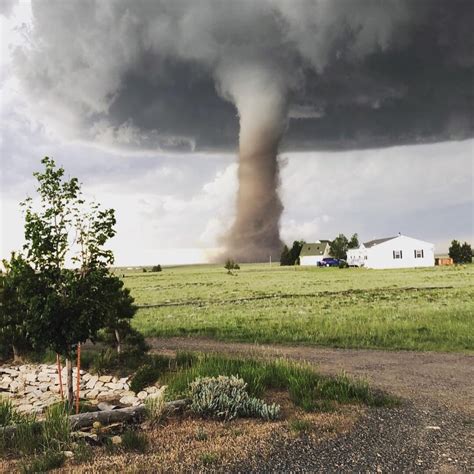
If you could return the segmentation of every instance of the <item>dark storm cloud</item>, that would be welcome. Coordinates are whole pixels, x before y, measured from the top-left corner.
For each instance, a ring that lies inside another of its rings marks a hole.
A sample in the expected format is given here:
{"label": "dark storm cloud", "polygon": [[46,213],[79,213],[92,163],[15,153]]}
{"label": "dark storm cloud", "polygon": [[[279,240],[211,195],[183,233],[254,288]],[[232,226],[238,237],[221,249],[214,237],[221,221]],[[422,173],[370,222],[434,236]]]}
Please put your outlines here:
{"label": "dark storm cloud", "polygon": [[256,64],[272,72],[273,78],[282,82],[282,92],[287,97],[290,119],[282,145],[287,149],[328,149],[368,147],[427,141],[461,139],[473,136],[473,39],[474,1],[455,1],[364,0],[224,2],[220,1],[120,1],[98,2],[88,0],[79,2],[33,2],[34,25],[31,35],[35,47],[18,54],[17,68],[29,92],[38,100],[55,104],[54,113],[62,124],[83,138],[104,140],[120,146],[172,149],[215,150],[236,149],[239,125],[231,83],[236,70],[253,70]]}
{"label": "dark storm cloud", "polygon": [[212,0],[125,0],[66,2],[53,0],[33,3],[33,21],[30,46],[17,50],[16,69],[33,104],[66,132],[87,140],[124,148],[174,150],[235,150],[238,137],[239,157],[237,208],[235,222],[223,240],[226,254],[243,261],[259,261],[279,255],[281,246],[279,223],[284,208],[279,196],[280,175],[278,155],[279,149],[336,149],[377,147],[416,142],[464,139],[473,136],[473,42],[471,30],[474,8],[472,0],[439,1],[387,0],[246,0],[236,1]]}

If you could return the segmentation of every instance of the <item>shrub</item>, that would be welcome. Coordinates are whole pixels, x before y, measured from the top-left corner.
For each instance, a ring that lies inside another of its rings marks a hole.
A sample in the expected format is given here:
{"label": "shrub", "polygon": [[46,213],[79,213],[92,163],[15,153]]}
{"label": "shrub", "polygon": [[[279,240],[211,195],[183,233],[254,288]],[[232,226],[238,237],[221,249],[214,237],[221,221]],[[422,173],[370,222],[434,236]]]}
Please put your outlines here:
{"label": "shrub", "polygon": [[190,384],[191,398],[191,410],[200,415],[229,420],[238,417],[259,417],[268,420],[277,418],[280,411],[280,407],[274,404],[268,405],[263,401],[259,399],[250,397],[246,390],[247,385],[244,380],[233,376],[219,376],[217,377],[211,377],[199,378]]}
{"label": "shrub", "polygon": [[141,433],[132,430],[128,430],[123,433],[121,447],[126,451],[132,451],[142,453],[146,452],[149,443],[147,438],[145,434]]}
{"label": "shrub", "polygon": [[145,405],[146,415],[148,419],[151,423],[156,424],[160,422],[163,416],[165,409],[165,400],[164,393],[166,389],[166,386],[163,386],[158,392],[150,395],[148,397],[145,401]]}
{"label": "shrub", "polygon": [[153,266],[151,271],[154,272],[161,272],[162,270],[162,269],[161,265],[157,265]]}
{"label": "shrub", "polygon": [[130,384],[130,389],[135,392],[138,392],[142,390],[146,387],[154,384],[163,373],[170,369],[170,358],[160,355],[156,355],[150,358],[150,362],[141,366],[132,377]]}

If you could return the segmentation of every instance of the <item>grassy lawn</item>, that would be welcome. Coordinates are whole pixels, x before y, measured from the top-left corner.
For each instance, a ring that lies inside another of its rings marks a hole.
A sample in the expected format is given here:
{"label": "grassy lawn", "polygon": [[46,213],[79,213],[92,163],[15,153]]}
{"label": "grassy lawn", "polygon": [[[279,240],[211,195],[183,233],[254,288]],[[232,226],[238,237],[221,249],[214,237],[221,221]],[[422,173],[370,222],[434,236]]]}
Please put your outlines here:
{"label": "grassy lawn", "polygon": [[134,320],[134,326],[148,336],[178,336],[195,335],[235,341],[297,343],[336,347],[353,347],[453,351],[473,351],[474,344],[474,265],[420,269],[384,270],[271,267],[262,265],[243,265],[241,270],[230,276],[221,266],[207,265],[169,268],[160,273],[123,272],[125,281],[139,305],[159,305],[140,308]]}

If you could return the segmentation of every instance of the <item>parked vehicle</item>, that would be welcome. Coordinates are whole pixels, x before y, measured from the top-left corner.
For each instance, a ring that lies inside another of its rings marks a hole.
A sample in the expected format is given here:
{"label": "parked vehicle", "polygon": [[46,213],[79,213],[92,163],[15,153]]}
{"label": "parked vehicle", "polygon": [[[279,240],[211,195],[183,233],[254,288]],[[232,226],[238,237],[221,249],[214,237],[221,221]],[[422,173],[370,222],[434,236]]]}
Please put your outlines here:
{"label": "parked vehicle", "polygon": [[327,257],[325,258],[323,258],[319,263],[318,261],[318,266],[327,267],[338,267],[340,263],[340,260],[335,258]]}

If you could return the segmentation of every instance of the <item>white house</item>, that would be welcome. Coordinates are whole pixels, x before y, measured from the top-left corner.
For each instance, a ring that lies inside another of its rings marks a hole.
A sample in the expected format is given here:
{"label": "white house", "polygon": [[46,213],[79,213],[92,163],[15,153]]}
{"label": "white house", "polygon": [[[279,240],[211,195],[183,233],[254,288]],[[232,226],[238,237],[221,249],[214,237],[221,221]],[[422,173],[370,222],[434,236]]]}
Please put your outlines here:
{"label": "white house", "polygon": [[399,268],[429,267],[435,265],[434,254],[434,244],[399,234],[398,236],[373,240],[362,244],[356,249],[350,249],[347,253],[347,261],[350,266],[355,266],[378,269]]}
{"label": "white house", "polygon": [[330,257],[330,240],[320,240],[313,243],[305,243],[302,248],[300,254],[300,266],[317,266],[318,262],[326,257]]}

